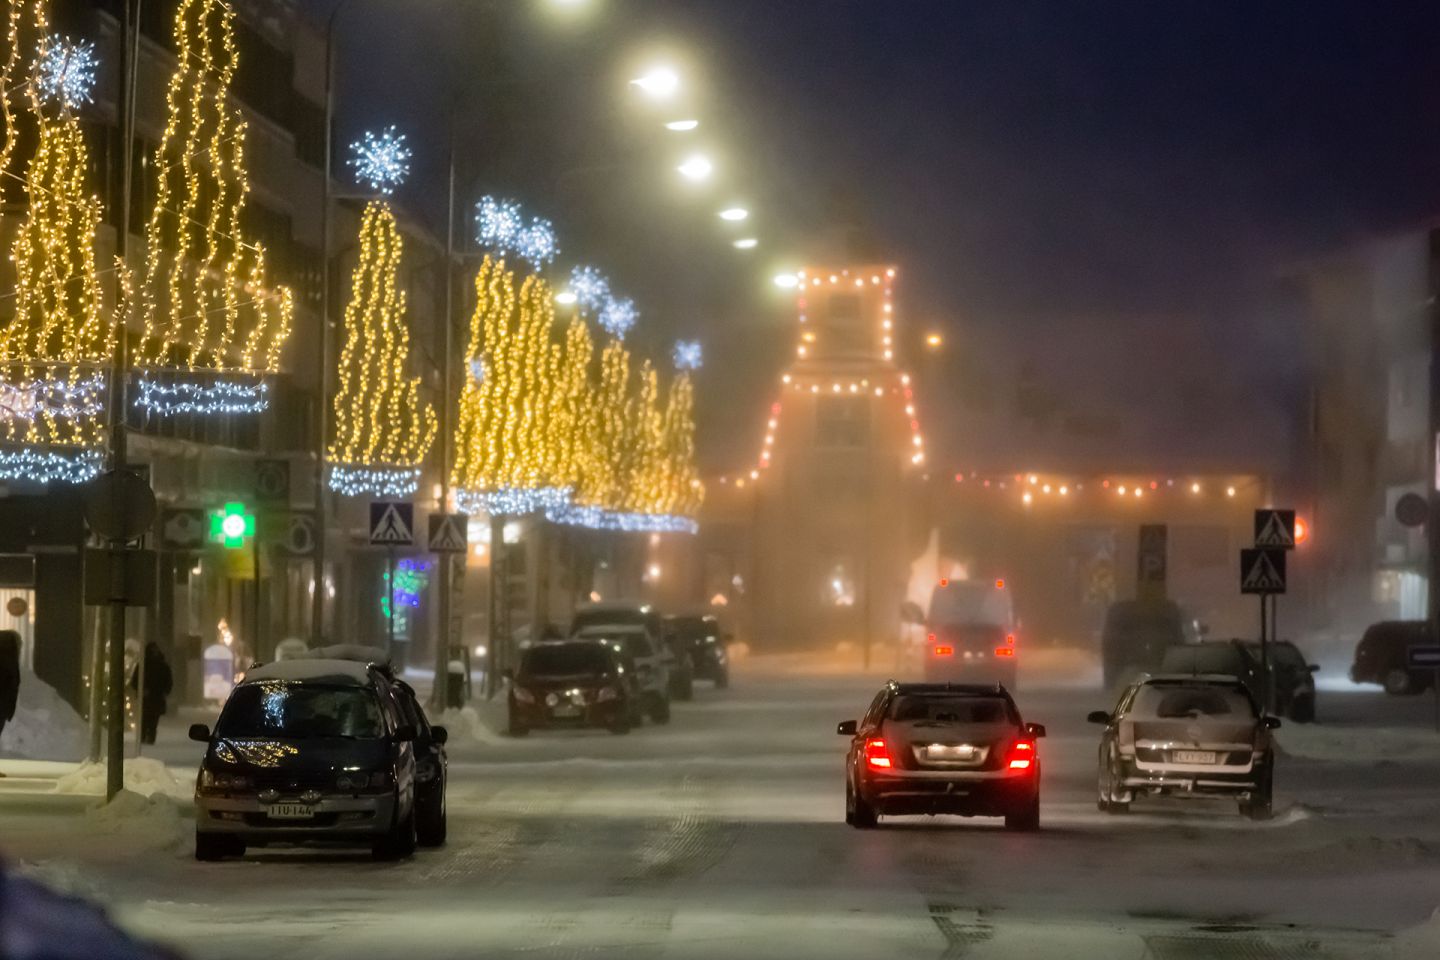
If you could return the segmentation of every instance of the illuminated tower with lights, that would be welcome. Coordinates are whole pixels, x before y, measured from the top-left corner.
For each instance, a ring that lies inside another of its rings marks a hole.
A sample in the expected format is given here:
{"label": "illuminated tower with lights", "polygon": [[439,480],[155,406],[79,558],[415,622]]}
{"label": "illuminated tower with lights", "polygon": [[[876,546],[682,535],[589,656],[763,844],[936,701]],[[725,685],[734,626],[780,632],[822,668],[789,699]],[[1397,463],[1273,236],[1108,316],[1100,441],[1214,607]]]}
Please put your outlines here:
{"label": "illuminated tower with lights", "polygon": [[910,379],[896,361],[899,320],[894,295],[897,270],[886,264],[849,263],[810,267],[798,273],[794,294],[796,340],[794,361],[782,375],[753,467],[712,487],[718,505],[741,503],[749,531],[748,575],[731,579],[730,590],[743,594],[753,643],[760,648],[827,648],[842,642],[878,645],[893,642],[899,632],[900,610],[921,524],[919,486],[926,480],[926,454]]}

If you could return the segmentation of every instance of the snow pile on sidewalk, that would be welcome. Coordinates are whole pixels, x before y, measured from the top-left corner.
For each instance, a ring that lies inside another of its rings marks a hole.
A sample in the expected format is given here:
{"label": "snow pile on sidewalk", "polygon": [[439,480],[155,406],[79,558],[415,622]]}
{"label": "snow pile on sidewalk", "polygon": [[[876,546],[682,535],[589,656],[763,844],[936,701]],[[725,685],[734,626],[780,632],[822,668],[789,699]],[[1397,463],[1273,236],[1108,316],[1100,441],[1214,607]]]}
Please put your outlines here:
{"label": "snow pile on sidewalk", "polygon": [[109,802],[97,801],[86,808],[85,817],[87,827],[95,833],[122,835],[127,842],[136,843],[149,848],[174,848],[184,843],[189,829],[182,816],[180,804],[172,797],[159,793],[147,796],[124,789]]}
{"label": "snow pile on sidewalk", "polygon": [[504,724],[503,709],[498,717],[490,704],[483,700],[478,700],[474,703],[479,705],[481,709],[472,704],[459,709],[448,708],[435,719],[434,723],[445,727],[452,737],[452,744],[456,735],[462,735],[471,741],[488,744],[496,744],[504,742],[497,724]]}
{"label": "snow pile on sidewalk", "polygon": [[1440,733],[1424,728],[1333,727],[1320,725],[1304,725],[1290,723],[1275,732],[1275,737],[1287,755],[1306,759],[1360,762],[1407,760],[1440,761]]}
{"label": "snow pile on sidewalk", "polygon": [[[124,766],[124,789],[145,798],[158,796],[187,801],[193,796],[193,786],[176,779],[165,765],[158,760],[150,758],[126,759]],[[82,764],[72,772],[61,777],[55,787],[55,793],[69,795],[105,795],[107,780],[107,768],[104,762]]]}
{"label": "snow pile on sidewalk", "polygon": [[1392,945],[1393,949],[1392,956],[1399,960],[1431,960],[1440,955],[1440,908],[1436,908],[1428,921],[1406,930],[1397,935]]}
{"label": "snow pile on sidewalk", "polygon": [[6,724],[0,736],[0,757],[74,761],[83,757],[87,748],[87,726],[72,707],[62,699],[56,691],[32,672],[22,670],[15,717]]}

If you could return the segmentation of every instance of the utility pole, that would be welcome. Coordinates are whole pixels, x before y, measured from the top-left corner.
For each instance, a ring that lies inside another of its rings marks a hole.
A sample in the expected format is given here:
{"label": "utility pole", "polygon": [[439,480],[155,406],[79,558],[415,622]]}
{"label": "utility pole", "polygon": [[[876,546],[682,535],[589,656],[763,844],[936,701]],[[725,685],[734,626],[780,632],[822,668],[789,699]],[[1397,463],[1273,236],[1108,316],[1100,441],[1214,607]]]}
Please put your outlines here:
{"label": "utility pole", "polygon": [[[140,0],[123,0],[121,13],[116,113],[122,153],[120,168],[122,180],[115,245],[117,260],[128,269],[128,238],[131,202],[131,173],[134,137],[133,122],[134,62],[138,57],[138,46],[132,38],[140,7]],[[107,606],[108,628],[108,660],[107,765],[106,792],[107,800],[113,799],[123,788],[125,701],[124,653],[126,621],[126,606],[123,600],[112,599]],[[127,466],[126,401],[126,381],[128,374],[128,351],[126,318],[122,312],[117,317],[116,343],[112,366],[108,417],[111,446],[111,472],[123,472]],[[125,596],[123,545],[111,544],[112,598]],[[116,310],[120,308],[117,285]]]}
{"label": "utility pole", "polygon": [[[449,118],[447,222],[445,240],[443,317],[442,386],[439,415],[441,492],[439,509],[443,515],[450,513],[452,436],[451,403],[453,383],[454,279],[454,249],[456,201],[456,104],[452,103]],[[453,595],[453,570],[452,555],[446,551],[436,555],[439,572],[439,629],[436,642],[435,675],[431,698],[432,706],[439,711],[444,709],[450,650]]]}

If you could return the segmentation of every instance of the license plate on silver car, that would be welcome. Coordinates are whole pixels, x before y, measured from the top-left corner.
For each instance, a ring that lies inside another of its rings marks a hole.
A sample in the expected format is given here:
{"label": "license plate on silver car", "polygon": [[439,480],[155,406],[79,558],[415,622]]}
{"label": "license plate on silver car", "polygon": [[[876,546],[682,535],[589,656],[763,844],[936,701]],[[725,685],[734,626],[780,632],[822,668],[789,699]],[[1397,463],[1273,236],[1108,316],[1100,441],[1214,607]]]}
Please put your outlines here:
{"label": "license plate on silver car", "polygon": [[268,806],[268,818],[273,819],[297,820],[306,819],[313,819],[315,815],[315,809],[312,805],[303,804],[281,803]]}
{"label": "license plate on silver car", "polygon": [[1172,752],[1173,761],[1177,763],[1200,764],[1215,764],[1218,755],[1213,751],[1176,750]]}
{"label": "license plate on silver car", "polygon": [[933,760],[964,761],[974,760],[976,748],[969,744],[957,745],[931,744],[926,749],[926,759]]}

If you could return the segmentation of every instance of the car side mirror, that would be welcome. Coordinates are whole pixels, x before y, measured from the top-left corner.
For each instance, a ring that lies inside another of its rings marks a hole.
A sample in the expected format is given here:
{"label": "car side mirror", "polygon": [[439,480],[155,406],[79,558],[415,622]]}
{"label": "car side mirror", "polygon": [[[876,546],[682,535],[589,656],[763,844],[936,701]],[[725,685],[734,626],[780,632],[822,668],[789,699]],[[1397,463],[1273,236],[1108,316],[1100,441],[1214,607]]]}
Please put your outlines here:
{"label": "car side mirror", "polygon": [[1272,730],[1279,729],[1282,725],[1281,719],[1279,717],[1271,716],[1266,716],[1263,721],[1265,728]]}
{"label": "car side mirror", "polygon": [[417,736],[417,732],[414,726],[410,724],[401,724],[396,729],[394,736],[395,742],[413,742]]}
{"label": "car side mirror", "polygon": [[193,741],[205,743],[209,742],[211,738],[211,732],[208,726],[200,723],[190,725],[188,732],[188,738]]}
{"label": "car side mirror", "polygon": [[1047,732],[1044,725],[1036,723],[1025,723],[1025,733],[1033,738],[1042,738],[1046,736]]}
{"label": "car side mirror", "polygon": [[853,736],[856,734],[858,727],[857,721],[853,720],[847,720],[839,723],[836,729],[836,734],[844,736]]}
{"label": "car side mirror", "polygon": [[1087,722],[1097,724],[1108,725],[1111,719],[1110,714],[1104,711],[1092,711],[1087,716]]}
{"label": "car side mirror", "polygon": [[1320,668],[1320,664],[1308,664],[1307,667],[1307,671],[1313,674],[1319,672]]}
{"label": "car side mirror", "polygon": [[431,730],[431,738],[437,745],[445,745],[448,741],[448,728],[438,725],[432,725]]}

